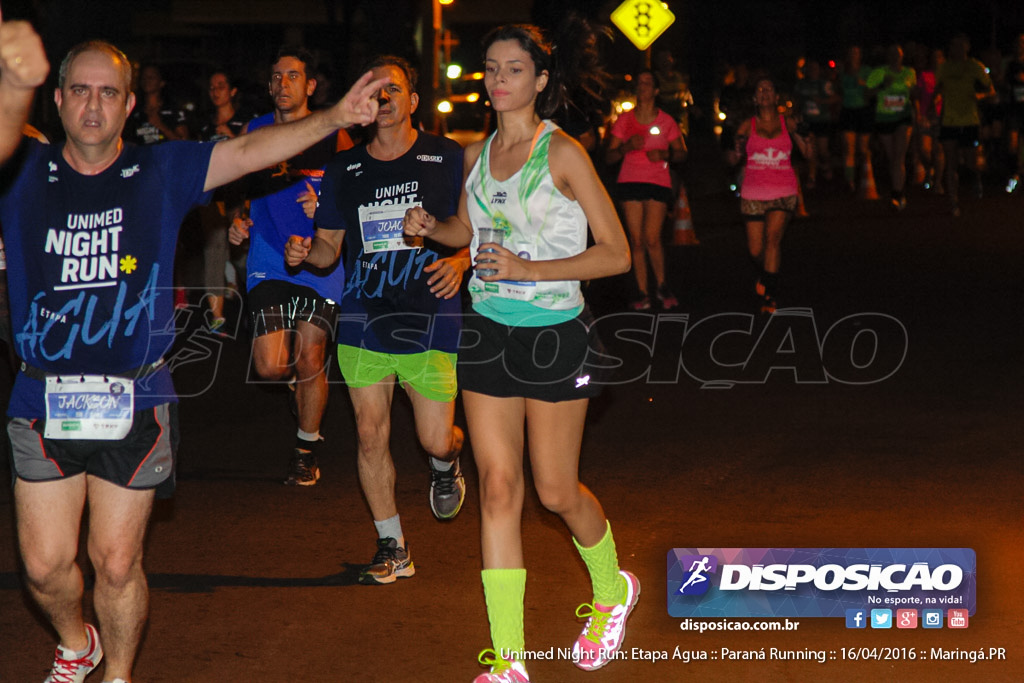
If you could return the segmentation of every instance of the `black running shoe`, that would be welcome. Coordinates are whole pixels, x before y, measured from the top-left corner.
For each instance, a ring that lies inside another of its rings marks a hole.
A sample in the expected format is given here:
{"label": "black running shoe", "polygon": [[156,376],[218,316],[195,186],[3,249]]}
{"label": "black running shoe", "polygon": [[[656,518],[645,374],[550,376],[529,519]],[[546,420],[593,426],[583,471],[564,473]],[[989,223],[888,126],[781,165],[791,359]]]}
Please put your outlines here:
{"label": "black running shoe", "polygon": [[381,585],[395,582],[399,578],[408,578],[413,576],[415,572],[414,565],[407,548],[398,547],[396,539],[392,538],[377,538],[378,549],[370,565],[363,568],[359,578],[360,583],[366,585]]}
{"label": "black running shoe", "polygon": [[320,473],[315,455],[312,453],[296,449],[289,461],[289,472],[284,484],[291,486],[312,486],[316,484],[320,477]]}

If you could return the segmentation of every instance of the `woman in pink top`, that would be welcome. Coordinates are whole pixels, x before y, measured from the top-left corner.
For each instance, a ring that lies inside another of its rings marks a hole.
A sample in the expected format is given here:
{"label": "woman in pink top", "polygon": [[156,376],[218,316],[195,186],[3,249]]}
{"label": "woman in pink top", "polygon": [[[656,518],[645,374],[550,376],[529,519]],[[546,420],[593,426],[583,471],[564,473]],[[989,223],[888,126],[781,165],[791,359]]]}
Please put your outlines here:
{"label": "woman in pink top", "polygon": [[938,49],[933,50],[924,46],[920,46],[915,67],[918,73],[920,99],[917,115],[914,153],[920,165],[920,182],[927,189],[933,189],[938,194],[944,194],[942,182],[945,168],[942,146],[934,142],[939,130],[939,121],[941,117],[941,98],[936,101],[936,70],[945,60],[942,50]]}
{"label": "woman in pink top", "polygon": [[638,288],[638,295],[630,305],[635,310],[649,310],[651,306],[648,290],[647,258],[656,279],[656,294],[664,310],[671,310],[679,303],[666,284],[661,231],[668,209],[674,202],[668,161],[681,161],[687,153],[678,126],[671,116],[657,108],[655,99],[659,91],[654,73],[645,69],[636,75],[636,108],[622,114],[612,126],[606,157],[608,164],[614,164],[621,160],[617,192],[630,240],[633,270]]}
{"label": "woman in pink top", "polygon": [[780,115],[776,90],[772,79],[762,78],[755,83],[754,102],[757,112],[754,118],[741,124],[737,132],[737,144],[732,156],[737,161],[745,155],[746,163],[741,193],[741,210],[746,223],[749,253],[761,270],[755,289],[762,313],[773,313],[776,308],[776,295],[778,275],[781,259],[781,243],[785,229],[797,205],[798,183],[790,160],[794,144],[804,156],[809,155],[809,146],[805,138],[797,134],[793,117]]}

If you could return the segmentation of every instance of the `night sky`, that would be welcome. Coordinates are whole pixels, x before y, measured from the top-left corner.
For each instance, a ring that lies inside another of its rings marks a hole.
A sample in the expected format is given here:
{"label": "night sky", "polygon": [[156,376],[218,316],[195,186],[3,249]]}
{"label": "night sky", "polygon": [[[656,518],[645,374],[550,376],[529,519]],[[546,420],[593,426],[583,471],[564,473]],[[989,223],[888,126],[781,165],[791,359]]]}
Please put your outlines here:
{"label": "night sky", "polygon": [[[745,61],[754,68],[765,68],[783,82],[792,78],[796,58],[840,59],[847,45],[881,46],[894,40],[945,48],[951,36],[962,30],[971,37],[975,55],[994,44],[1007,54],[1017,33],[1024,30],[1024,0],[873,0],[825,2],[818,0],[716,0],[703,2],[672,0],[668,3],[677,21],[654,45],[655,50],[670,48],[682,69],[688,71],[697,97],[713,90],[725,62]],[[68,47],[84,39],[100,37],[117,43],[134,59],[158,61],[190,77],[216,64],[238,65],[252,72],[240,74],[262,84],[272,51],[290,35],[297,34],[336,68],[336,81],[347,82],[367,56],[389,50],[417,60],[415,33],[420,17],[428,18],[429,0],[281,0],[285,7],[314,8],[329,20],[316,26],[296,17],[297,31],[277,22],[258,24],[255,13],[236,24],[183,25],[173,20],[196,3],[161,0],[3,0],[4,16],[32,18],[42,34],[55,66]],[[521,0],[524,18],[546,27],[555,27],[566,13],[574,10],[595,21],[610,25],[609,14],[621,0]],[[644,56],[613,26],[614,41],[602,46],[610,72],[630,73],[643,66]],[[493,25],[488,23],[451,23],[450,27],[460,41],[454,52],[455,59],[473,68],[480,60],[479,39]],[[458,3],[474,3],[472,15],[489,20],[495,14],[478,9],[485,4],[508,8],[510,0],[454,0]],[[445,10],[445,17],[458,17],[458,12]]]}
{"label": "night sky", "polygon": [[[1013,0],[903,0],[878,1],[778,0],[755,2],[748,0],[716,0],[703,2],[670,0],[668,4],[677,20],[654,44],[654,49],[669,48],[698,83],[722,61],[744,60],[752,66],[766,67],[779,77],[788,77],[798,56],[807,56],[821,60],[840,59],[847,45],[881,46],[894,41],[904,43],[912,41],[944,49],[952,36],[961,31],[970,36],[975,54],[993,44],[1007,54],[1017,34],[1024,31],[1024,2]],[[564,11],[575,10],[591,18],[604,22],[620,1],[600,2],[596,0],[547,0],[535,4],[532,17],[537,23],[554,25]],[[616,28],[610,63],[623,70],[636,69],[643,57]]]}

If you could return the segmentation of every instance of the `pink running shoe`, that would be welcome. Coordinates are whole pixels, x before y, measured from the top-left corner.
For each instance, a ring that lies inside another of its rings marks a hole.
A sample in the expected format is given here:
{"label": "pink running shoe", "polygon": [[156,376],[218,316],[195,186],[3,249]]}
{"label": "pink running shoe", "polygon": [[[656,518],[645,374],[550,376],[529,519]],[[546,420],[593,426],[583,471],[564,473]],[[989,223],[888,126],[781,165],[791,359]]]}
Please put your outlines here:
{"label": "pink running shoe", "polygon": [[480,664],[491,667],[490,672],[479,675],[474,679],[472,683],[529,683],[529,677],[525,668],[522,663],[515,659],[506,659],[502,657],[492,649],[485,649],[480,653],[478,660]]}
{"label": "pink running shoe", "polygon": [[671,310],[679,306],[679,302],[677,298],[664,282],[656,289],[656,295],[660,302],[663,310]]}
{"label": "pink running shoe", "polygon": [[87,675],[95,669],[103,658],[103,652],[97,631],[92,625],[86,623],[85,627],[88,639],[88,646],[86,654],[80,658],[76,652],[58,645],[50,674],[43,683],[83,683]]}
{"label": "pink running shoe", "polygon": [[576,611],[577,618],[588,618],[585,628],[574,644],[573,651],[573,661],[578,668],[588,671],[599,669],[614,659],[624,640],[626,622],[637,602],[640,591],[640,584],[636,576],[626,570],[618,572],[627,582],[627,594],[624,602],[613,606],[606,606],[598,604],[584,604],[579,606]]}

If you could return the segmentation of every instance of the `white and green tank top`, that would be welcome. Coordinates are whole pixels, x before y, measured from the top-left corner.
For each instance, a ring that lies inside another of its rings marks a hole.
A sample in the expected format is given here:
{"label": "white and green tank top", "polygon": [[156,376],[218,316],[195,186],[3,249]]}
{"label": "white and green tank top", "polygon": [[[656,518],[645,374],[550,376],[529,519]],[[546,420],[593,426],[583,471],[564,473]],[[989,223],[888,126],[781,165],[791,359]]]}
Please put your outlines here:
{"label": "white and green tank top", "polygon": [[[479,246],[478,228],[492,226],[504,230],[504,246],[523,258],[531,260],[550,260],[570,257],[583,252],[587,245],[587,219],[579,203],[564,196],[556,187],[549,168],[548,155],[552,134],[559,126],[545,119],[539,125],[527,160],[521,169],[505,181],[496,181],[490,173],[489,153],[494,133],[487,141],[466,181],[469,215],[473,230],[471,252],[474,260]],[[555,324],[577,317],[584,304],[579,281],[515,282],[484,282],[473,273],[469,281],[469,290],[475,311],[504,324],[534,326]]]}

